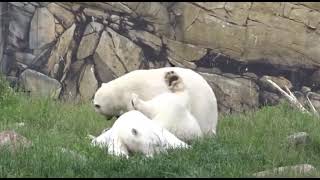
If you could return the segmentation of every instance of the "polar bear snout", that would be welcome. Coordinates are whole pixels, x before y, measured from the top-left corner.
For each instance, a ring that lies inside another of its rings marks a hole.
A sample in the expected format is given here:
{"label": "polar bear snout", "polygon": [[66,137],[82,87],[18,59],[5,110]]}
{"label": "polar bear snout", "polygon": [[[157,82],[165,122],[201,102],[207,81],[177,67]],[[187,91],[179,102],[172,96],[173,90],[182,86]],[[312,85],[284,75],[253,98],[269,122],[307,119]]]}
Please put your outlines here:
{"label": "polar bear snout", "polygon": [[98,104],[94,104],[94,106],[96,109],[100,109],[101,106]]}

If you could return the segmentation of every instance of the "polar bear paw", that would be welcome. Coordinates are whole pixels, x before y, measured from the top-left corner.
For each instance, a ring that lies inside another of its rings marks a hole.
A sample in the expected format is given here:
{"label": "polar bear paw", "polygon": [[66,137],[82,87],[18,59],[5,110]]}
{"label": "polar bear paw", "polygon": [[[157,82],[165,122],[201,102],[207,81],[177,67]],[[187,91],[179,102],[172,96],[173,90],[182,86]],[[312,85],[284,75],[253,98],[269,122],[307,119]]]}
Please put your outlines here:
{"label": "polar bear paw", "polygon": [[137,94],[133,93],[131,95],[131,104],[133,108],[133,109],[137,110],[137,106],[139,102],[139,96]]}

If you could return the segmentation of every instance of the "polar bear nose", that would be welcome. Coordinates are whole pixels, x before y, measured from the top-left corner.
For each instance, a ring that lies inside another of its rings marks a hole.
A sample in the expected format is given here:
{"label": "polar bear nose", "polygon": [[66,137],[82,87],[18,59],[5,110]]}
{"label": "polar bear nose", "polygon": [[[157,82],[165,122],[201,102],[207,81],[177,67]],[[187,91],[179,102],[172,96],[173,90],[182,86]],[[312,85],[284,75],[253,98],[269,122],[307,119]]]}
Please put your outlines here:
{"label": "polar bear nose", "polygon": [[99,109],[101,106],[97,104],[93,105],[95,106],[95,108]]}

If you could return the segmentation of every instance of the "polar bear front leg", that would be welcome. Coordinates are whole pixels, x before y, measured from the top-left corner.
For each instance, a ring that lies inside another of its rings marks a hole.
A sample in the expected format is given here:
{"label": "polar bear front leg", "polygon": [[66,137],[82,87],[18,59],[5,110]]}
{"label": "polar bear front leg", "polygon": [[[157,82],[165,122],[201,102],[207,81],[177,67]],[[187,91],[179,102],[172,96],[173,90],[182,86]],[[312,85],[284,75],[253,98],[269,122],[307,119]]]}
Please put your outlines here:
{"label": "polar bear front leg", "polygon": [[139,98],[138,94],[132,93],[131,98],[131,104],[134,110],[140,111],[141,112],[146,116],[149,118],[153,118],[155,114],[154,109],[151,105]]}

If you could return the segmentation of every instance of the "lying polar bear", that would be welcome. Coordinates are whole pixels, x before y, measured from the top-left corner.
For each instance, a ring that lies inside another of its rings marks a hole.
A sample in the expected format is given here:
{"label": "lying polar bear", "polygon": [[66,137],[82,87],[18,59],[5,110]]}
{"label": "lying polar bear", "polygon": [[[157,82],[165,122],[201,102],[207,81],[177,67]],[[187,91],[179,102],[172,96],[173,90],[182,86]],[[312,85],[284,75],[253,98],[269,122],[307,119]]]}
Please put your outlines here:
{"label": "lying polar bear", "polygon": [[128,158],[130,153],[134,152],[137,153],[141,153],[148,157],[153,157],[153,155],[162,152],[167,152],[168,149],[177,148],[189,148],[189,145],[180,140],[172,134],[167,130],[148,118],[139,111],[132,110],[123,114],[116,120],[111,129],[107,130],[97,137],[96,137],[90,142],[94,146],[98,146],[101,148],[107,148],[109,154],[119,156],[124,156]]}
{"label": "lying polar bear", "polygon": [[179,77],[181,78],[184,83],[184,88],[189,94],[189,110],[198,123],[203,133],[216,134],[216,129],[218,118],[217,100],[214,93],[209,85],[203,77],[194,71],[188,69],[177,67],[164,67],[164,68],[144,70],[136,70],[128,73],[107,83],[103,83],[101,87],[95,93],[93,101],[96,111],[106,116],[118,116],[125,112],[133,109],[131,102],[131,96],[133,92],[138,95],[140,99],[147,101],[163,93],[171,92],[170,84],[172,79],[165,79],[168,77],[168,73],[173,72]]}
{"label": "lying polar bear", "polygon": [[203,135],[200,127],[197,121],[192,114],[188,110],[189,103],[188,102],[189,96],[187,91],[178,92],[180,91],[172,93],[163,93],[148,101],[144,101],[140,99],[137,94],[132,93],[132,106],[137,110],[149,117],[158,124],[172,133],[180,139],[189,142],[194,139]]}

